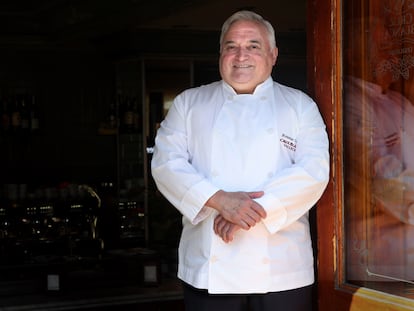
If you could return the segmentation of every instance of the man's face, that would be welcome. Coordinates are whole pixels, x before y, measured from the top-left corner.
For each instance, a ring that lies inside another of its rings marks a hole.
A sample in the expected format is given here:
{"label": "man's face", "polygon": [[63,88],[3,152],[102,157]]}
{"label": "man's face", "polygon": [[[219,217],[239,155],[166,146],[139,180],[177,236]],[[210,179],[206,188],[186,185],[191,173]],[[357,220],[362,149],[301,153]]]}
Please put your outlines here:
{"label": "man's face", "polygon": [[257,85],[266,80],[270,75],[277,58],[278,52],[277,48],[271,48],[265,28],[259,24],[249,21],[237,21],[231,25],[228,31],[224,36],[221,49],[220,60],[220,72],[223,80],[233,87],[237,93],[253,93]]}

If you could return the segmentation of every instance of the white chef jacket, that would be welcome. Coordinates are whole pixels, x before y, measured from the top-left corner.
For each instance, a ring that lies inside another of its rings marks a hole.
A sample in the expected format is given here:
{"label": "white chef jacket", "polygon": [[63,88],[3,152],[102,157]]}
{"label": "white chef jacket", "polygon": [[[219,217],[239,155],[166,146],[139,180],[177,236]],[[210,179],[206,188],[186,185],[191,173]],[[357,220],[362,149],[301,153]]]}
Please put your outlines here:
{"label": "white chef jacket", "polygon": [[[318,201],[326,186],[329,178],[329,162],[328,141],[325,126],[316,104],[301,91],[278,84],[270,78],[257,87],[253,94],[237,94],[224,80],[188,90],[177,96],[157,134],[152,163],[152,173],[159,190],[183,214],[183,230],[179,247],[179,260],[178,277],[195,288],[207,289],[211,293],[264,293],[292,289],[312,284],[314,280],[313,259],[307,211]],[[267,211],[267,217],[249,230],[238,230],[232,242],[226,243],[214,233],[213,226],[216,210],[205,206],[205,202],[220,189],[227,191],[265,191],[264,196],[255,200]]]}

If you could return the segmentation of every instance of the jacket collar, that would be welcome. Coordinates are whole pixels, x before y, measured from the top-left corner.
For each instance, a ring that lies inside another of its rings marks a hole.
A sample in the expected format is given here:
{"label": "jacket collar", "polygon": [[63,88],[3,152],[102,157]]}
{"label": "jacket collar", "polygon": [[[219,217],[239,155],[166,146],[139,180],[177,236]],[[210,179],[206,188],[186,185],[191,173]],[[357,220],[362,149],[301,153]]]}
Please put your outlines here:
{"label": "jacket collar", "polygon": [[261,95],[268,91],[268,88],[273,85],[273,81],[271,77],[268,77],[265,81],[258,85],[257,85],[253,94],[237,94],[233,87],[223,80],[222,81],[223,89],[225,93],[225,94],[234,96],[241,95]]}

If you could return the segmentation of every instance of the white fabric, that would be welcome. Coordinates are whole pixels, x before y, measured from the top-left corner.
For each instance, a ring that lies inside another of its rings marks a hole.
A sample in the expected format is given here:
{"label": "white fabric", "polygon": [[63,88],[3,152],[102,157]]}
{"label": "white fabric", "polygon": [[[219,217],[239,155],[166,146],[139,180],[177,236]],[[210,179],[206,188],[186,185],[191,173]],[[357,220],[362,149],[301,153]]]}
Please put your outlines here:
{"label": "white fabric", "polygon": [[[174,206],[183,214],[183,231],[179,249],[179,278],[197,288],[208,289],[210,293],[261,293],[291,289],[312,284],[314,280],[313,259],[308,220],[308,211],[317,202],[325,188],[329,178],[329,162],[328,141],[324,123],[315,103],[303,92],[278,84],[270,78],[256,88],[254,94],[237,95],[231,87],[222,81],[185,91],[176,98],[173,105],[158,131],[152,163],[152,173],[159,189]],[[233,241],[227,244],[213,232],[213,224],[217,211],[203,205],[219,188],[228,191],[265,191],[265,195],[257,200],[267,211],[267,218],[248,231],[238,230]]]}

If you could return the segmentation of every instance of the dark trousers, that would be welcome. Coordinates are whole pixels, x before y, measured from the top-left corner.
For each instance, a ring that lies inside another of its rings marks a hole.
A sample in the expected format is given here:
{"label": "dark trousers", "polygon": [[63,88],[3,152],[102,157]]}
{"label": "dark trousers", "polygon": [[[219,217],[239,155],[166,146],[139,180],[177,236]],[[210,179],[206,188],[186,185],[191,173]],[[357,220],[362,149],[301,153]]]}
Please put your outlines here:
{"label": "dark trousers", "polygon": [[229,295],[225,294],[210,294],[205,290],[197,289],[187,284],[183,283],[185,308],[186,311],[312,311],[312,286],[307,286],[302,288],[278,292],[262,294],[233,294]]}

